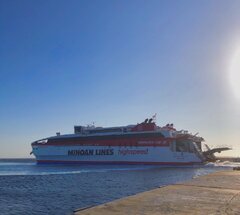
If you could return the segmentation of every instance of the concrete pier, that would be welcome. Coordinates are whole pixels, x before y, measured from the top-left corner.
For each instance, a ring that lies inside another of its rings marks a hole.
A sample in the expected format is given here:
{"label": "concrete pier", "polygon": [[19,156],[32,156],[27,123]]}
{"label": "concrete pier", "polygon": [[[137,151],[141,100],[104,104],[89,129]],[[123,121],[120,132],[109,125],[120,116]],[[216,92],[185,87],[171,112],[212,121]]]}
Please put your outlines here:
{"label": "concrete pier", "polygon": [[115,215],[136,214],[140,215],[179,214],[183,215],[190,214],[200,214],[204,215],[209,214],[214,214],[221,215],[225,214],[240,215],[240,171],[234,171],[230,170],[228,171],[217,172],[185,182],[159,188],[117,200],[104,204],[90,208],[80,210],[74,213],[77,215]]}

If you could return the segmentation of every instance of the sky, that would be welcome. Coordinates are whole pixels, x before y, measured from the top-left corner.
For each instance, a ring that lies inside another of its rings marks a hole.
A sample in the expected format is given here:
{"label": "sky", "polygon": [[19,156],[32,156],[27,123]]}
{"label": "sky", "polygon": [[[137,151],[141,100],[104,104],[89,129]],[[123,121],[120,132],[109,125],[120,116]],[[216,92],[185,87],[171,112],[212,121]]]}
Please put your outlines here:
{"label": "sky", "polygon": [[228,0],[151,0],[147,1],[139,0],[51,0],[47,1],[17,0],[0,0],[0,144],[0,158],[15,157],[30,157],[31,142],[45,137],[54,136],[56,132],[73,133],[73,125],[86,125],[93,122],[98,126],[115,126],[139,123],[157,113],[157,123],[161,126],[173,122],[177,129],[185,129],[202,136],[211,147],[220,146],[232,146],[233,150],[222,155],[240,156],[240,6],[240,1]]}

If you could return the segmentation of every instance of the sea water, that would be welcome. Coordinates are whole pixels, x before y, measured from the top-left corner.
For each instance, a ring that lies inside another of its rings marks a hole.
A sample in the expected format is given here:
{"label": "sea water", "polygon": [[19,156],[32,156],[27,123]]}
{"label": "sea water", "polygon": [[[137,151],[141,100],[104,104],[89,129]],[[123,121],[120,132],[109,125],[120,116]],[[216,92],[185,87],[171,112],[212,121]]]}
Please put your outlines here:
{"label": "sea water", "polygon": [[36,165],[35,160],[21,159],[0,160],[0,215],[7,215],[16,214],[31,215],[52,214],[65,215],[72,214],[75,209],[83,207],[93,206],[138,193],[166,185],[184,181],[213,172],[230,168],[237,164],[227,162],[214,164],[212,163],[204,166],[184,167],[166,167],[154,166],[100,165]]}

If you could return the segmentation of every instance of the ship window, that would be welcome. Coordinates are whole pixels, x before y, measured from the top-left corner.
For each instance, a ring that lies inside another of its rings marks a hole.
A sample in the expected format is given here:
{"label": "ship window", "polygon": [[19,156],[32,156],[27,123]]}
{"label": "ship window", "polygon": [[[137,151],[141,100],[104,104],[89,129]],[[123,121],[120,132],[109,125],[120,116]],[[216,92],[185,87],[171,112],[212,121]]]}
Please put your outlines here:
{"label": "ship window", "polygon": [[42,144],[46,144],[48,141],[48,139],[45,139],[37,141],[37,143]]}
{"label": "ship window", "polygon": [[91,134],[100,133],[107,133],[118,132],[122,132],[122,128],[106,128],[102,129],[97,129],[89,130],[90,135]]}
{"label": "ship window", "polygon": [[189,152],[194,153],[195,152],[195,148],[192,142],[190,142],[189,145]]}
{"label": "ship window", "polygon": [[179,152],[189,152],[189,146],[188,142],[181,140],[177,140],[176,143],[176,151]]}
{"label": "ship window", "polygon": [[83,129],[83,127],[81,126],[74,126],[74,132],[75,134],[82,133]]}
{"label": "ship window", "polygon": [[171,142],[170,145],[170,149],[171,151],[175,151],[175,142]]}

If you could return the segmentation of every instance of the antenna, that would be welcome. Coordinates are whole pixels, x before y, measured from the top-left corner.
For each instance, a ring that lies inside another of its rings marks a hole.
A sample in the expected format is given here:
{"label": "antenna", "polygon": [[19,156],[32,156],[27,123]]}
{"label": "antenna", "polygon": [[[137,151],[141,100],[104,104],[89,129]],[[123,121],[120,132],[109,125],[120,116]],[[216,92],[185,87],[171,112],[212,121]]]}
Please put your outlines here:
{"label": "antenna", "polygon": [[157,117],[157,113],[156,113],[152,116],[152,120],[155,124],[156,123]]}

